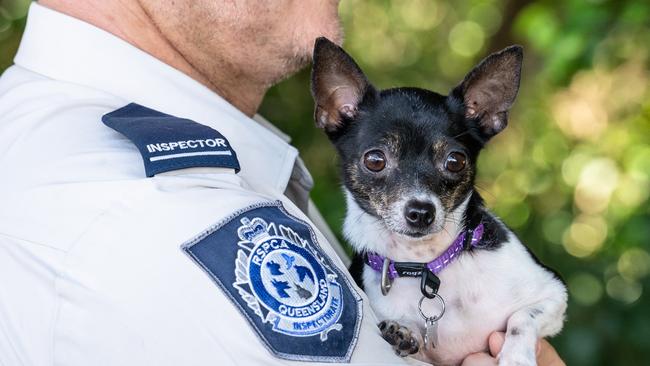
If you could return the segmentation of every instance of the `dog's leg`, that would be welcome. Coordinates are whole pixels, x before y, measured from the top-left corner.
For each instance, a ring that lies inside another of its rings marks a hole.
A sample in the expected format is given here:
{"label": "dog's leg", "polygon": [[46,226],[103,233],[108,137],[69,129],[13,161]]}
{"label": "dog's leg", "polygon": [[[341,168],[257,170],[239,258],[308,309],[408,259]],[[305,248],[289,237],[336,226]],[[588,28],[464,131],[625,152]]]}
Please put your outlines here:
{"label": "dog's leg", "polygon": [[385,320],[377,324],[380,330],[383,338],[390,344],[392,345],[397,355],[404,357],[415,354],[419,351],[421,342],[420,343],[420,338],[417,333],[402,325],[395,321]]}
{"label": "dog's leg", "polygon": [[538,338],[555,334],[561,330],[564,319],[564,313],[566,309],[566,302],[548,299],[535,304],[515,312],[507,321],[507,326],[505,342],[498,356],[498,366],[536,366],[536,345]]}

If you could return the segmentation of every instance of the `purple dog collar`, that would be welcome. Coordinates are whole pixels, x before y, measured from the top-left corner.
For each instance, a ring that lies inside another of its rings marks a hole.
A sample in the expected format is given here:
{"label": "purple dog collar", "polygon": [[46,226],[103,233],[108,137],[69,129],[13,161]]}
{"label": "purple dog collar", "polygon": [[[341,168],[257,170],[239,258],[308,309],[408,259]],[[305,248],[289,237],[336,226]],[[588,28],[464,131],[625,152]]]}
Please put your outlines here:
{"label": "purple dog collar", "polygon": [[439,256],[433,260],[427,263],[409,262],[396,262],[378,254],[373,252],[367,252],[365,255],[365,263],[369,265],[375,271],[382,273],[383,271],[384,262],[388,259],[387,277],[391,281],[398,277],[422,277],[421,289],[423,294],[431,299],[437,290],[439,285],[439,280],[436,275],[449,265],[460,253],[464,249],[472,247],[477,247],[481,240],[484,230],[482,222],[473,230],[463,231],[445,251]]}

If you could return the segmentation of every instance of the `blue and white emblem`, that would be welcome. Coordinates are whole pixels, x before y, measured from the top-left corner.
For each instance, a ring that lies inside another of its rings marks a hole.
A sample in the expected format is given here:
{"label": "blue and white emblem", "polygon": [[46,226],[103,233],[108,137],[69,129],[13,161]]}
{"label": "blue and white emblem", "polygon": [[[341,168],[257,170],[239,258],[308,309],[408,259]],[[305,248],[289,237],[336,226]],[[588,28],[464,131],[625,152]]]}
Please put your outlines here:
{"label": "blue and white emblem", "polygon": [[241,219],[242,226],[238,230],[238,235],[241,240],[238,244],[242,249],[238,251],[236,267],[236,282],[232,285],[239,290],[239,294],[263,321],[273,325],[273,331],[295,336],[320,336],[321,341],[327,340],[327,333],[333,330],[340,331],[343,326],[338,322],[342,313],[343,299],[341,293],[341,287],[336,280],[337,276],[324,262],[320,255],[308,242],[289,227],[268,223],[260,217],[245,217]]}
{"label": "blue and white emblem", "polygon": [[182,249],[195,261],[226,294],[251,325],[267,348],[276,356],[291,360],[322,362],[348,362],[356,343],[362,316],[362,305],[360,296],[354,291],[347,279],[322,251],[310,226],[286,212],[280,202],[269,202],[255,205],[240,211],[183,245]]}

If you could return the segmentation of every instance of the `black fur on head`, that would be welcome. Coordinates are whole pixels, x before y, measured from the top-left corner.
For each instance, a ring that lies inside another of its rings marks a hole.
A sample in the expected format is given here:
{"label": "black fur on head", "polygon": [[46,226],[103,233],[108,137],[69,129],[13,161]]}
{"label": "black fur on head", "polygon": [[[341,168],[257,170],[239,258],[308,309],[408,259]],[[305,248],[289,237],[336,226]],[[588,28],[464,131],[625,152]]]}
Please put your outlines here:
{"label": "black fur on head", "polygon": [[420,88],[395,88],[379,91],[372,86],[354,60],[341,48],[324,38],[318,38],[315,45],[312,78],[312,92],[315,102],[315,119],[318,126],[324,129],[340,155],[345,187],[361,209],[379,219],[392,232],[414,238],[419,238],[441,231],[448,220],[454,219],[454,213],[468,198],[474,190],[474,179],[479,151],[490,138],[505,128],[509,109],[513,103],[518,90],[522,58],[522,47],[512,46],[489,56],[480,63],[446,96]]}

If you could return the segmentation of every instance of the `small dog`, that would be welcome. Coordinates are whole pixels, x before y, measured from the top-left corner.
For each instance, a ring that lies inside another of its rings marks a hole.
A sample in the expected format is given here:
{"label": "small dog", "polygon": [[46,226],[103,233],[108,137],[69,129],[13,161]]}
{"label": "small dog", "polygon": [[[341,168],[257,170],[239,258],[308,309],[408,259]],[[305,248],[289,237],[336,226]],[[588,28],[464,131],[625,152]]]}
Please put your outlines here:
{"label": "small dog", "polygon": [[358,271],[357,282],[364,288],[380,322],[379,327],[383,336],[401,356],[413,355],[417,359],[439,365],[459,365],[468,354],[487,350],[487,338],[492,331],[506,330],[505,342],[497,361],[501,366],[536,365],[536,343],[539,338],[556,334],[562,329],[567,302],[567,290],[556,273],[540,264],[535,257],[497,217],[488,211],[474,185],[478,154],[488,140],[506,127],[508,112],[518,92],[523,53],[520,46],[511,46],[484,59],[446,96],[418,88],[396,88],[379,91],[372,86],[354,60],[342,49],[324,37],[315,42],[312,77],[312,92],[315,102],[315,122],[325,131],[340,156],[347,206],[344,232],[357,253],[351,272]]}

